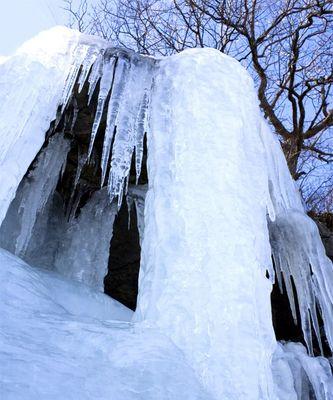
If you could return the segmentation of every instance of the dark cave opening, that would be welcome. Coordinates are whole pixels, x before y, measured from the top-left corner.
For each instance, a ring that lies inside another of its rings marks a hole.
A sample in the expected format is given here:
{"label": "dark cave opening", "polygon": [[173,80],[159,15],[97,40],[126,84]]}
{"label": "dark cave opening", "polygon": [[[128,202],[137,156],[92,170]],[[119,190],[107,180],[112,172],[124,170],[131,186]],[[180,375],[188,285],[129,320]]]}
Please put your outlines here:
{"label": "dark cave opening", "polygon": [[[273,326],[276,338],[278,341],[295,342],[301,342],[306,348],[306,345],[301,325],[301,320],[295,285],[292,276],[291,280],[293,288],[297,317],[297,323],[295,323],[293,318],[289,300],[286,290],[285,283],[282,276],[283,291],[281,291],[277,282],[274,283],[271,294],[271,300],[272,318]],[[323,349],[323,354],[321,352],[320,347],[313,328],[311,326],[312,334],[314,356],[319,356],[324,355],[326,357],[331,357],[331,353],[325,333],[320,311],[317,306],[318,321],[320,328],[321,338]]]}
{"label": "dark cave opening", "polygon": [[139,233],[137,223],[136,208],[131,206],[130,217],[127,206],[126,201],[123,201],[122,205],[114,222],[112,239],[111,239],[109,260],[108,267],[108,272],[104,280],[104,292],[134,311],[136,307],[138,288],[138,280],[140,264],[140,257],[141,251]]}
{"label": "dark cave opening", "polygon": [[292,313],[283,278],[283,291],[282,293],[277,282],[274,283],[272,288],[271,297],[272,315],[273,325],[276,337],[276,340],[301,342],[305,345],[303,337],[302,330],[300,324],[300,317],[299,310],[296,293],[294,289],[294,293],[296,306],[297,316],[297,324],[295,324]]}

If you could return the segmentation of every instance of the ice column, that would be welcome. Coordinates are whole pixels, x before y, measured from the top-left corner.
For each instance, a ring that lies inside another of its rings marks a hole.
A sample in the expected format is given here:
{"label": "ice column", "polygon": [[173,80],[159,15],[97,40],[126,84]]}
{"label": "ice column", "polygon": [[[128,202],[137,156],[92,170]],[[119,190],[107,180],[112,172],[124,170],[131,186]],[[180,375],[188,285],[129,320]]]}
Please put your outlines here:
{"label": "ice column", "polygon": [[148,162],[149,188],[146,196],[144,233],[136,320],[160,327],[183,351],[205,386],[218,399],[260,400],[275,399],[270,364],[275,342],[271,320],[270,299],[271,283],[265,276],[265,269],[271,270],[270,249],[266,218],[267,178],[263,145],[258,134],[260,123],[257,101],[251,78],[236,61],[216,51],[206,50],[190,50],[161,61],[155,81],[148,138]]}

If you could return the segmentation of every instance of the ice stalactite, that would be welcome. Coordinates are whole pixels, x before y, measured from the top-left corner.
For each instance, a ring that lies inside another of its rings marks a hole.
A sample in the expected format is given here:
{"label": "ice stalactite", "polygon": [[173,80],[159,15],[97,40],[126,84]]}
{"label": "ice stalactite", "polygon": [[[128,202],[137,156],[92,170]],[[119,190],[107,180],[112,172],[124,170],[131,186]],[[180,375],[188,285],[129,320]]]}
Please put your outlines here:
{"label": "ice stalactite", "polygon": [[317,400],[333,400],[333,377],[331,367],[329,361],[323,357],[310,357],[307,353],[306,349],[302,344],[289,342],[290,343],[279,343],[273,357],[272,366],[273,373],[277,392],[280,400],[310,400],[315,398]]}
{"label": "ice stalactite", "polygon": [[69,142],[63,136],[61,132],[50,139],[48,146],[42,151],[29,173],[21,194],[21,198],[18,212],[20,215],[20,231],[17,237],[15,247],[15,254],[22,256],[25,254],[38,214],[42,212],[48,200],[55,190],[61,171],[66,160],[69,147]]}

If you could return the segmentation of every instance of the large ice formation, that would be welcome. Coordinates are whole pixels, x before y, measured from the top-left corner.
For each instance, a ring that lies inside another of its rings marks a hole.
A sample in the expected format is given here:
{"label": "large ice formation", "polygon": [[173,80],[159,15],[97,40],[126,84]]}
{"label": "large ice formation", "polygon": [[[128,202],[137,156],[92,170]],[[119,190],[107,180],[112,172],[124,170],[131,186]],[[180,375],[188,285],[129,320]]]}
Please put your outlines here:
{"label": "large ice formation", "polygon": [[[322,354],[324,344],[333,349],[333,265],[326,257],[316,226],[305,214],[298,191],[289,173],[280,145],[261,116],[252,79],[237,61],[212,49],[190,50],[168,58],[154,59],[109,46],[105,41],[62,28],[55,28],[26,43],[16,54],[0,64],[0,245],[37,268],[33,268],[4,250],[0,251],[1,341],[1,389],[6,399],[26,398],[174,399],[272,400],[333,399],[332,376],[328,359],[313,356],[315,346]],[[137,309],[134,313],[100,293],[108,267],[110,242],[117,212],[126,199],[129,210],[135,206],[142,252]],[[306,348],[300,344],[277,343],[272,323],[270,295],[276,277],[281,290],[286,290],[295,322],[301,323]],[[79,117],[82,98],[93,111],[91,128],[78,147],[73,131]],[[148,151],[148,186],[141,182],[146,135]],[[62,189],[68,186],[66,175],[70,176],[70,193],[64,196]]]}

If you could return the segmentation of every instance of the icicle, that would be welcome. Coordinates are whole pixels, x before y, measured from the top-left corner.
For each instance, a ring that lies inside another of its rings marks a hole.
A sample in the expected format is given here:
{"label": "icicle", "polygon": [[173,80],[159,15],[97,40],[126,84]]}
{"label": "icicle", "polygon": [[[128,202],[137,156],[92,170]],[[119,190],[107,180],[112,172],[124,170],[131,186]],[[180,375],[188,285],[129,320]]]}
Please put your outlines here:
{"label": "icicle", "polygon": [[100,83],[100,87],[96,112],[92,130],[90,143],[88,153],[88,158],[90,157],[99,126],[100,124],[103,113],[105,102],[111,88],[113,79],[113,73],[115,61],[115,58],[110,58],[104,59],[103,69],[102,76]]}
{"label": "icicle", "polygon": [[126,196],[127,209],[128,213],[128,230],[130,230],[131,222],[131,213],[132,203],[133,201],[130,196]]}
{"label": "icicle", "polygon": [[75,191],[71,192],[73,193],[73,198],[71,195],[71,204],[69,204],[67,213],[66,214],[66,219],[69,221],[73,220],[75,217],[77,210],[79,206],[80,202],[82,196],[85,191],[81,188],[80,188],[76,195],[75,199],[74,197]]}
{"label": "icicle", "polygon": [[107,124],[105,133],[104,137],[102,157],[101,166],[102,172],[101,187],[104,184],[107,171],[107,167],[110,155],[110,151],[118,112],[120,104],[127,80],[127,77],[129,69],[129,64],[127,60],[122,58],[118,58],[115,69],[115,75],[111,94],[108,106],[107,119]]}
{"label": "icicle", "polygon": [[74,97],[73,106],[73,114],[71,126],[70,128],[70,132],[73,133],[73,131],[75,124],[77,120],[79,110],[78,107],[77,101]]}
{"label": "icicle", "polygon": [[137,224],[139,232],[140,241],[140,245],[142,244],[144,232],[144,219],[145,197],[148,189],[148,185],[136,185],[134,186],[130,186],[128,190],[127,201],[131,203],[131,204],[134,202],[137,218]]}
{"label": "icicle", "polygon": [[68,159],[67,155],[68,155],[66,152],[66,156],[61,169],[60,176],[62,180],[64,175],[67,165],[67,161]]}
{"label": "icicle", "polygon": [[301,211],[290,210],[276,215],[276,221],[269,223],[272,250],[279,283],[281,279],[281,273],[284,279],[293,317],[296,323],[296,311],[293,290],[290,277],[292,276],[295,285],[301,318],[301,323],[305,341],[310,353],[313,354],[312,335],[312,327],[313,327],[319,346],[322,352],[322,345],[316,306],[318,304],[324,323],[325,332],[331,349],[333,349],[333,305],[331,292],[326,288],[333,287],[333,270],[331,262],[326,256],[315,223]]}
{"label": "icicle", "polygon": [[88,79],[89,84],[88,97],[88,106],[90,103],[93,95],[98,82],[102,75],[103,67],[103,57],[101,53],[97,58],[92,67],[92,69]]}
{"label": "icicle", "polygon": [[59,175],[65,162],[70,146],[61,133],[59,133],[51,138],[48,146],[41,153],[37,160],[36,166],[29,175],[24,187],[21,203],[19,209],[21,216],[21,229],[16,241],[15,254],[23,255],[26,250],[37,216],[43,209],[49,198],[55,190],[59,177]]}
{"label": "icicle", "polygon": [[136,184],[138,184],[139,178],[141,174],[141,169],[144,147],[144,135],[146,131],[146,124],[148,108],[149,100],[148,102],[149,97],[148,93],[145,93],[137,119],[136,124],[136,132],[135,157],[136,179]]}
{"label": "icicle", "polygon": [[100,50],[93,46],[88,49],[88,50],[87,54],[82,64],[80,75],[78,81],[78,91],[80,94],[82,90],[92,66],[95,62],[99,54],[104,54],[100,52]]}
{"label": "icicle", "polygon": [[145,100],[147,95],[147,91],[151,89],[152,75],[152,71],[151,64],[145,60],[135,59],[131,61],[131,68],[129,74],[128,80],[116,120],[117,127],[114,142],[111,161],[111,168],[109,176],[108,187],[109,193],[114,196],[119,196],[123,190],[124,181],[130,170],[131,162],[134,149],[137,142],[137,134],[136,129],[138,126],[138,117],[142,108],[142,104]]}
{"label": "icicle", "polygon": [[64,87],[61,103],[62,107],[62,114],[66,107],[69,99],[71,97],[76,80],[80,71],[81,66],[85,59],[87,55],[89,48],[88,46],[80,45],[76,48],[76,53],[74,59],[75,61],[72,66]]}
{"label": "icicle", "polygon": [[88,157],[86,153],[82,153],[81,154],[80,149],[78,149],[78,161],[76,173],[74,183],[74,190],[76,188],[80,178],[82,171],[83,168],[86,163]]}

